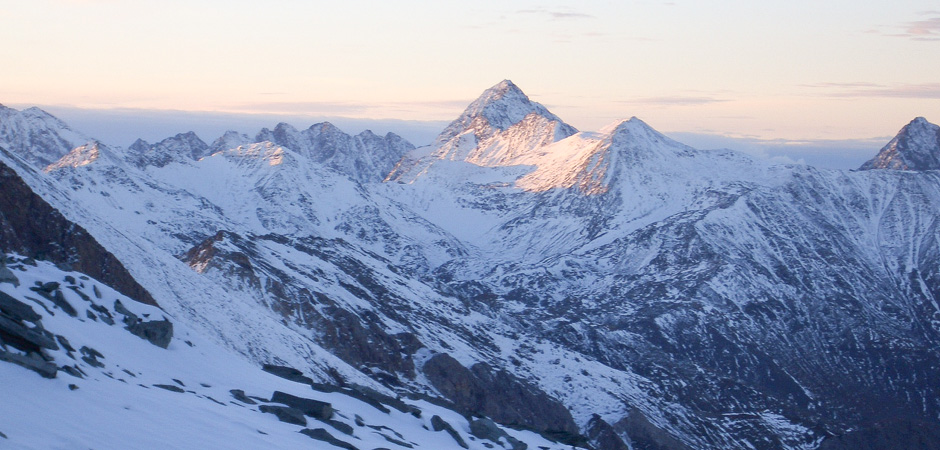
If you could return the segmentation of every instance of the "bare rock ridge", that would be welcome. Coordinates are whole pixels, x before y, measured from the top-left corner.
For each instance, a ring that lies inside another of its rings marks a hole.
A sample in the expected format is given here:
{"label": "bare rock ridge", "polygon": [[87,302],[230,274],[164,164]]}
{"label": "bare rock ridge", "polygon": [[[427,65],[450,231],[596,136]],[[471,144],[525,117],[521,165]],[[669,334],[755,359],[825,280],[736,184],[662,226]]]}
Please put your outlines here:
{"label": "bare rock ridge", "polygon": [[889,169],[913,171],[940,170],[940,126],[931,123],[922,117],[918,117],[903,127],[895,137],[872,159],[863,164],[859,170]]}
{"label": "bare rock ridge", "polygon": [[193,132],[178,134],[154,144],[150,144],[140,139],[136,141],[128,148],[130,152],[129,157],[138,167],[152,166],[157,167],[163,167],[172,162],[187,161],[196,161],[209,154],[210,147]]}
{"label": "bare rock ridge", "polygon": [[[322,122],[301,131],[285,123],[280,123],[272,130],[264,128],[256,136],[252,142],[270,142],[294,151],[318,163],[331,168],[360,182],[373,182],[383,180],[388,173],[404,154],[415,148],[408,141],[393,133],[388,133],[384,136],[379,136],[368,130],[354,136],[345,133],[329,122]],[[236,142],[235,136],[227,133],[223,138]]]}
{"label": "bare rock ridge", "polygon": [[70,222],[30,189],[14,170],[0,162],[0,253],[16,253],[37,259],[48,260],[93,277],[129,297],[146,304],[157,305],[151,294],[136,281],[119,261],[80,226]]}

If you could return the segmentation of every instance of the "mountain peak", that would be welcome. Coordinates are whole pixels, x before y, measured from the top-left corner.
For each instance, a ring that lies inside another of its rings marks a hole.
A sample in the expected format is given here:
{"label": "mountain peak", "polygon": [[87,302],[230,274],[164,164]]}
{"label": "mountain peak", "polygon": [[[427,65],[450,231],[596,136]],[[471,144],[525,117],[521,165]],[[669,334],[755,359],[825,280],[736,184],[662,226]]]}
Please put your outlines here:
{"label": "mountain peak", "polygon": [[533,113],[554,122],[562,123],[567,131],[566,135],[575,134],[577,130],[568,125],[542,105],[533,101],[516,85],[508,79],[502,81],[483,92],[477,99],[468,106],[466,110],[439,135],[437,142],[443,144],[472,128],[478,138],[504,131],[521,121]]}
{"label": "mountain peak", "polygon": [[923,117],[917,117],[903,127],[895,137],[872,159],[862,165],[859,170],[887,169],[916,171],[931,170],[940,170],[940,127],[928,121]]}
{"label": "mountain peak", "polygon": [[39,167],[44,167],[55,162],[75,148],[90,142],[90,138],[73,130],[66,124],[42,109],[35,107],[27,108],[21,111],[0,105],[0,145]]}

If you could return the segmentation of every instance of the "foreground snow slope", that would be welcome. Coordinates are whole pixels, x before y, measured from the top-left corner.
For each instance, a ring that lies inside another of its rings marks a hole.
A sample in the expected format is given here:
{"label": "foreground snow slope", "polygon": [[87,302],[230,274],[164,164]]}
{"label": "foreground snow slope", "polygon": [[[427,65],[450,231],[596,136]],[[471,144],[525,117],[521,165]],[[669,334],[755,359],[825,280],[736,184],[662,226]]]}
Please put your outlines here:
{"label": "foreground snow slope", "polygon": [[[219,346],[182,321],[173,318],[174,336],[166,350],[128,332],[122,322],[128,313],[154,320],[168,317],[161,309],[140,304],[79,272],[65,272],[47,262],[30,260],[14,255],[5,255],[5,259],[19,283],[0,283],[0,292],[21,300],[41,317],[36,321],[43,329],[57,336],[60,349],[45,351],[58,365],[74,367],[75,376],[60,370],[58,378],[48,380],[29,370],[12,364],[0,364],[2,401],[0,405],[0,446],[25,449],[78,448],[122,449],[131,448],[334,448],[298,432],[305,427],[279,421],[275,415],[260,411],[261,405],[277,391],[332,404],[332,419],[318,420],[307,416],[308,429],[322,428],[336,438],[360,448],[461,448],[447,431],[433,431],[431,420],[435,415],[450,424],[470,449],[482,449],[494,444],[471,435],[469,421],[453,411],[422,401],[406,401],[416,412],[412,414],[389,407],[385,413],[372,404],[339,392],[330,393],[313,390],[306,384],[289,381],[266,372],[225,347]],[[53,282],[60,283],[64,300],[78,311],[75,317],[29,288]],[[532,432],[504,430],[507,434],[535,448],[569,448],[550,442]],[[234,396],[232,390],[242,390],[249,398]],[[105,317],[112,317],[114,322],[107,324]]]}

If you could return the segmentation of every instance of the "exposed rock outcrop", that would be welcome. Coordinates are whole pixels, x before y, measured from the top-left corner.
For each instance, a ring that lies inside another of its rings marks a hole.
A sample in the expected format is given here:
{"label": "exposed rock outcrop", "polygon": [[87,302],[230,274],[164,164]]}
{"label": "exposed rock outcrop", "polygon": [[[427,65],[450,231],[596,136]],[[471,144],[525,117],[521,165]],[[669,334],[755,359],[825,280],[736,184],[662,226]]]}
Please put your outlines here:
{"label": "exposed rock outcrop", "polygon": [[445,397],[453,402],[459,411],[469,414],[487,416],[500,423],[508,425],[528,428],[551,435],[578,435],[579,431],[571,415],[563,405],[532,385],[502,370],[495,370],[483,363],[476,363],[469,370],[448,354],[441,353],[430,358],[423,367],[423,372],[435,388]]}
{"label": "exposed rock outcrop", "polygon": [[156,305],[155,299],[130,274],[117,258],[103,247],[83,228],[71,222],[32,191],[13,169],[0,162],[0,252],[15,253],[37,259],[44,259],[88,275],[110,286],[119,292],[142,303]]}

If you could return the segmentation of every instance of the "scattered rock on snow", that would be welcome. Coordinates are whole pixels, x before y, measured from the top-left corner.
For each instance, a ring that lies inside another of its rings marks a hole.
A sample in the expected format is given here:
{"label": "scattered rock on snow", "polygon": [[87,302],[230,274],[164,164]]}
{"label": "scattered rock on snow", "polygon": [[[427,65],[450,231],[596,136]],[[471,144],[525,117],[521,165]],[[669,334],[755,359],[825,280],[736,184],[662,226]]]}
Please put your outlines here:
{"label": "scattered rock on snow", "polygon": [[10,283],[15,286],[19,286],[19,281],[12,271],[7,268],[5,264],[0,264],[0,283]]}
{"label": "scattered rock on snow", "polygon": [[468,449],[468,445],[462,438],[459,434],[449,423],[445,421],[438,415],[434,415],[431,419],[431,424],[433,431],[437,432],[441,431],[445,431],[452,436],[455,441],[463,448]]}
{"label": "scattered rock on snow", "polygon": [[15,320],[23,320],[35,323],[36,322],[41,319],[41,316],[32,309],[32,307],[1,291],[0,292],[0,310]]}
{"label": "scattered rock on snow", "polygon": [[184,393],[185,391],[181,388],[177,386],[173,385],[165,384],[155,384],[152,386],[164,389],[170,391],[180,393]]}
{"label": "scattered rock on snow", "polygon": [[264,364],[262,368],[264,371],[288,380],[300,383],[311,384],[314,382],[311,378],[304,376],[302,372],[296,369],[289,367],[270,364]]}
{"label": "scattered rock on snow", "polygon": [[237,400],[243,403],[253,405],[258,403],[251,399],[244,393],[244,391],[240,389],[233,389],[229,391],[233,397]]}
{"label": "scattered rock on snow", "polygon": [[322,420],[329,420],[333,414],[333,409],[330,403],[295,396],[279,391],[275,391],[271,399],[272,402],[284,404],[302,411],[303,414]]}
{"label": "scattered rock on snow", "polygon": [[136,322],[130,324],[126,327],[128,331],[135,335],[152,343],[152,344],[162,348],[167,348],[172,339],[173,333],[173,324],[168,320],[162,320],[158,321]]}
{"label": "scattered rock on snow", "polygon": [[358,448],[347,442],[335,438],[326,430],[322,428],[312,429],[307,429],[305,428],[299,432],[311,438],[329,443],[331,445],[349,450],[358,450]]}
{"label": "scattered rock on snow", "polygon": [[16,364],[33,371],[46,378],[56,378],[57,368],[55,364],[44,359],[36,353],[31,353],[26,355],[0,350],[0,361],[4,361]]}
{"label": "scattered rock on snow", "polygon": [[307,422],[302,411],[288,406],[266,405],[262,405],[258,408],[261,412],[273,414],[282,422],[289,423],[302,426],[306,426]]}

